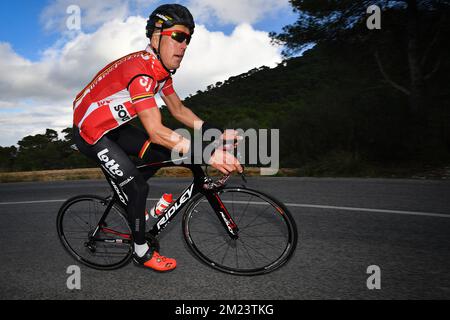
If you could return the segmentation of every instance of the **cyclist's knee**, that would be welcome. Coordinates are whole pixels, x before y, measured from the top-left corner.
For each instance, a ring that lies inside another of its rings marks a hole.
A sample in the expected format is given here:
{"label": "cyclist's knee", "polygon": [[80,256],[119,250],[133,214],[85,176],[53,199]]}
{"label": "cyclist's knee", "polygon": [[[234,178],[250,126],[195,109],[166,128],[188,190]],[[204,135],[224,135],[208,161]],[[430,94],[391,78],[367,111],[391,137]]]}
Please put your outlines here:
{"label": "cyclist's knee", "polygon": [[126,183],[123,187],[123,189],[128,196],[129,197],[140,197],[138,196],[146,197],[148,193],[149,189],[149,187],[145,179],[140,175],[136,175],[131,178],[128,179],[132,179]]}
{"label": "cyclist's knee", "polygon": [[136,176],[136,181],[139,194],[141,194],[146,197],[149,191],[149,187],[146,180],[140,175],[137,178]]}

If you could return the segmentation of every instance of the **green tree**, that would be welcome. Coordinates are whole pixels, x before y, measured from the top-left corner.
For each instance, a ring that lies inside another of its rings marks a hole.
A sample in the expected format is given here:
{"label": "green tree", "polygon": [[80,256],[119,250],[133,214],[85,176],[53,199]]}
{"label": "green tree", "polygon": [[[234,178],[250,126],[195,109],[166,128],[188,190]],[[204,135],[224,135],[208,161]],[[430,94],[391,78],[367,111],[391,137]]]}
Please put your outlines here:
{"label": "green tree", "polygon": [[57,145],[58,139],[58,134],[55,130],[47,129],[45,133],[32,136],[27,136],[18,142],[19,147],[18,154],[15,165],[18,170],[29,170],[52,169],[60,168],[62,161],[61,153]]}
{"label": "green tree", "polygon": [[[408,97],[411,111],[421,118],[426,111],[428,97],[426,88],[430,81],[442,67],[443,60],[449,56],[447,36],[450,30],[449,18],[450,12],[450,1],[444,0],[409,0],[399,1],[377,0],[344,0],[340,1],[332,0],[289,0],[299,17],[295,23],[284,27],[281,33],[271,33],[272,41],[285,44],[284,56],[291,56],[309,44],[314,43],[319,44],[325,42],[362,43],[370,47],[373,57],[377,63],[378,69],[388,84]],[[391,69],[404,70],[409,76],[408,83],[401,83],[395,79],[395,75],[386,65],[385,61],[389,59],[393,50],[404,53],[403,58],[391,65]],[[380,30],[370,30],[367,26],[366,22],[369,17],[368,8],[373,5],[377,5],[381,10],[381,21],[382,25]]]}
{"label": "green tree", "polygon": [[10,147],[0,147],[0,171],[5,171],[5,172],[13,170],[15,159],[17,156],[17,149],[14,145]]}

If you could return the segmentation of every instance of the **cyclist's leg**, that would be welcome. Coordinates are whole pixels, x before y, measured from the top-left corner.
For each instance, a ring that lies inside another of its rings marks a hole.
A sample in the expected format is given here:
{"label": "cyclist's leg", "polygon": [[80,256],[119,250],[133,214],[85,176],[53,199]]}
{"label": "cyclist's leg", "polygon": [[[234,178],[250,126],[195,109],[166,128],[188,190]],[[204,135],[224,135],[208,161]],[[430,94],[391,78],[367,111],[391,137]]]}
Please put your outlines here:
{"label": "cyclist's leg", "polygon": [[[93,146],[86,143],[81,137],[77,128],[74,128],[74,140],[81,152],[92,158],[98,163],[106,169],[122,188],[128,198],[128,203],[127,210],[130,226],[132,230],[136,249],[138,245],[141,249],[144,245],[149,249],[142,255],[135,253],[133,257],[138,264],[151,268],[158,271],[168,271],[173,270],[176,266],[176,260],[159,255],[159,253],[148,247],[145,237],[145,209],[146,199],[148,192],[148,186],[143,176],[137,169],[135,165],[128,155],[136,155],[137,146],[141,145],[142,150],[145,135],[139,134],[128,136],[129,132],[134,131],[128,127],[126,130],[114,130],[103,137]],[[108,156],[107,162],[105,163],[106,158],[101,156]],[[120,146],[116,141],[122,141]],[[122,145],[126,150],[122,150]],[[126,135],[127,139],[123,139]]]}
{"label": "cyclist's leg", "polygon": [[[94,145],[90,145],[85,142],[79,134],[78,128],[74,128],[74,141],[81,152],[94,160],[107,171],[110,175],[121,188],[128,198],[128,203],[127,210],[129,222],[133,233],[134,242],[139,245],[146,243],[145,236],[145,217],[144,215],[147,195],[149,189],[145,179],[137,169],[135,165],[124,150],[114,141],[116,132],[111,133],[111,139],[108,134],[103,137]],[[132,144],[133,140],[129,142]]]}

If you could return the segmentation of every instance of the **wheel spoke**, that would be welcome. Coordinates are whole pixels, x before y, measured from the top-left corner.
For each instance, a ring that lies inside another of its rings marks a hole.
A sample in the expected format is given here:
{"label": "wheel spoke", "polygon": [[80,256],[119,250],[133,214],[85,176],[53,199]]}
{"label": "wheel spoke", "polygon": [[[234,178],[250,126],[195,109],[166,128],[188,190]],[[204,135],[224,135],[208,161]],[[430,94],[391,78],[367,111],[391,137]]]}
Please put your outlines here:
{"label": "wheel spoke", "polygon": [[245,243],[243,242],[242,242],[243,241],[239,239],[239,242],[241,242],[249,259],[255,269],[256,267],[256,265],[254,261],[249,253],[248,249]]}
{"label": "wheel spoke", "polygon": [[255,215],[255,218],[253,220],[243,227],[240,227],[241,231],[242,230],[246,228],[255,221],[262,216],[262,214],[270,207],[266,207],[266,209],[264,209],[264,211],[259,214]]}
{"label": "wheel spoke", "polygon": [[224,256],[223,256],[221,264],[223,264],[226,256],[227,256],[228,250],[229,252],[230,245],[228,245],[226,250],[225,251]]}
{"label": "wheel spoke", "polygon": [[214,249],[205,254],[207,256],[211,253],[222,247],[228,243],[224,242],[222,244],[213,248]]}
{"label": "wheel spoke", "polygon": [[240,219],[239,220],[238,225],[239,223],[243,218],[246,214],[248,207],[251,201],[249,200],[253,199],[253,195],[247,202],[246,207],[244,210],[242,215]]}
{"label": "wheel spoke", "polygon": [[248,244],[247,242],[248,247],[262,257],[264,257],[266,260],[271,261],[271,258],[269,258],[258,250],[256,249],[252,246],[248,245]]}
{"label": "wheel spoke", "polygon": [[255,237],[251,237],[251,239],[254,239],[262,243],[264,243],[264,244],[273,248],[279,248],[275,246],[272,242],[268,242],[261,239],[262,238],[264,239],[264,237]]}

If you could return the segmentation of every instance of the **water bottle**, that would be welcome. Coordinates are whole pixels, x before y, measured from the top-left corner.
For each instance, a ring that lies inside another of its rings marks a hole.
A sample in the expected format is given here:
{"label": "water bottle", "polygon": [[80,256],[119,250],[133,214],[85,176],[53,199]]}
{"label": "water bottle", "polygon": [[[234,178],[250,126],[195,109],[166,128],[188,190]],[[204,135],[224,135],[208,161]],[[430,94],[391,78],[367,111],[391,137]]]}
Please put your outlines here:
{"label": "water bottle", "polygon": [[[159,200],[156,204],[157,205],[153,206],[149,213],[153,218],[157,218],[162,215],[172,202],[173,198],[172,194],[169,194],[165,193]],[[149,216],[150,215],[146,214],[146,220],[148,220]]]}

